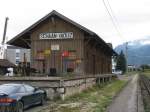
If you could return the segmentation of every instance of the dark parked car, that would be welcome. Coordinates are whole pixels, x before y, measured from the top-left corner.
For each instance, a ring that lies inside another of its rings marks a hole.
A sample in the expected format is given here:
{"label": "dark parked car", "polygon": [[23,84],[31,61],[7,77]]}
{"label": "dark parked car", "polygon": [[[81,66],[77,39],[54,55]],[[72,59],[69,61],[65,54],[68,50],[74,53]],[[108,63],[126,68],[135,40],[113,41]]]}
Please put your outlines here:
{"label": "dark parked car", "polygon": [[39,104],[43,105],[45,103],[46,97],[46,93],[45,91],[38,88],[35,88],[29,85],[23,84],[2,84],[4,85],[0,85],[0,112],[23,112],[23,110],[33,105]]}

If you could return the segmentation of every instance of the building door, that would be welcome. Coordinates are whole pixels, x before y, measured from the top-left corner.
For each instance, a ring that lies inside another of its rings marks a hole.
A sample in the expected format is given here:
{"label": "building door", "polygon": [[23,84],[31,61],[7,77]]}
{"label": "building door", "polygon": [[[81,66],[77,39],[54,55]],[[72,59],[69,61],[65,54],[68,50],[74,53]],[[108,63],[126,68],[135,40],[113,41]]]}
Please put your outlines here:
{"label": "building door", "polygon": [[46,66],[45,62],[47,61],[43,60],[42,65],[42,71],[44,74],[46,70]]}
{"label": "building door", "polygon": [[95,66],[96,68],[95,63],[95,55],[92,55],[92,60],[93,66],[92,64],[93,68],[92,66],[93,70],[92,69],[93,73],[94,75],[95,73],[95,68],[96,70]]}

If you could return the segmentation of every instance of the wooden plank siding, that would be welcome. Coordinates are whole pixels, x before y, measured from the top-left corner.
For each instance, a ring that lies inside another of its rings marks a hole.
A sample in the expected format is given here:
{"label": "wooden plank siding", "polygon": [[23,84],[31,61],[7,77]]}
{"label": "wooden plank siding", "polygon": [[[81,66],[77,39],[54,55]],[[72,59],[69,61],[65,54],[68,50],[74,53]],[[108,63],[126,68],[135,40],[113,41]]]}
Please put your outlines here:
{"label": "wooden plank siding", "polygon": [[[99,47],[94,46],[92,42],[89,42],[88,39],[85,39],[84,42],[84,59],[85,57],[84,64],[85,64],[84,68],[85,74],[105,74],[109,73],[107,74],[111,73],[111,66],[112,68],[111,62],[112,64],[111,59],[111,55],[106,51],[99,46]],[[95,59],[93,59],[93,57],[94,55]],[[96,60],[95,61],[95,62],[92,61]],[[88,45],[87,43],[88,42]],[[96,68],[93,68],[94,67]]]}
{"label": "wooden plank siding", "polygon": [[[61,53],[65,50],[75,50],[76,52],[76,56],[77,58],[82,60],[83,58],[83,39],[84,35],[83,31],[80,30],[76,27],[71,24],[68,23],[57,17],[55,17],[55,23],[52,22],[51,18],[47,21],[45,22],[41,25],[36,28],[31,35],[31,58],[32,56],[31,60],[32,60],[31,66],[38,69],[38,70],[42,71],[42,62],[40,61],[35,61],[36,56],[38,49],[39,51],[41,50],[50,49],[51,47],[51,45],[58,45],[60,46],[60,50],[58,51],[52,51],[49,57],[45,57],[46,63],[46,72],[48,73],[50,68],[56,68],[58,73],[62,73],[63,72],[62,67],[62,60]],[[73,39],[67,39],[51,40],[53,39],[45,40],[40,40],[39,38],[39,34],[43,32],[73,32]],[[78,68],[78,73],[83,74],[83,63],[81,63]]]}
{"label": "wooden plank siding", "polygon": [[[104,74],[111,73],[111,56],[116,55],[117,55],[113,49],[106,44],[97,34],[90,30],[86,28],[66,17],[54,10],[50,13],[26,29],[8,42],[8,44],[26,48],[31,49],[31,67],[36,69],[40,71],[41,73],[44,72],[44,74],[49,74],[50,70],[50,68],[56,68],[57,75],[58,74],[62,74],[66,72],[66,64],[64,63],[70,63],[67,61],[69,61],[73,64],[74,68],[73,73],[79,75],[83,74],[81,75],[88,74],[86,75],[99,74]],[[39,36],[42,33],[64,33],[67,32],[72,32],[73,34],[73,38],[65,39],[40,39]],[[51,49],[51,45],[59,45],[59,50],[55,51],[50,50],[52,51],[49,55],[45,55],[43,60],[37,60],[37,56],[39,51],[43,52],[48,49]],[[75,57],[75,59],[68,59],[68,57],[62,57],[62,53],[65,51],[72,52],[73,50]]]}

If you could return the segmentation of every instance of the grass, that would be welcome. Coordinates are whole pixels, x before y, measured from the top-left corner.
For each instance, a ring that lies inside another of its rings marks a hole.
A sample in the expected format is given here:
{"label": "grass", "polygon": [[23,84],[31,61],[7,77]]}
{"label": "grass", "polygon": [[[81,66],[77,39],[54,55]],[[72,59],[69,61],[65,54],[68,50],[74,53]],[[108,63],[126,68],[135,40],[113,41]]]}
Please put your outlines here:
{"label": "grass", "polygon": [[128,72],[124,74],[127,76],[129,76],[134,75],[140,73],[137,71],[128,71]]}
{"label": "grass", "polygon": [[64,101],[58,102],[60,103],[56,106],[55,107],[55,111],[52,112],[105,112],[108,105],[112,102],[112,98],[121,90],[126,83],[126,81],[116,80],[111,83],[107,84],[104,84],[100,86],[97,85],[82,92],[83,93],[72,95],[74,96],[69,97]]}
{"label": "grass", "polygon": [[144,75],[145,75],[150,78],[150,69],[146,69],[142,72],[140,73]]}
{"label": "grass", "polygon": [[144,107],[145,112],[150,112],[150,102],[149,104],[150,100],[148,97],[150,96],[145,96],[143,97],[144,101],[143,99]]}

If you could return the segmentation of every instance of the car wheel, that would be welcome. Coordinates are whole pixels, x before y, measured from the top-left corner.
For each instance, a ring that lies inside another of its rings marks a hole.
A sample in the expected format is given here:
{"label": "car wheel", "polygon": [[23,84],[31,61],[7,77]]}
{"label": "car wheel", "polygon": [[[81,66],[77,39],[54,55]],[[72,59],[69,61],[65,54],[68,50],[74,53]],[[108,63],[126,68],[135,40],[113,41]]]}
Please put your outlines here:
{"label": "car wheel", "polygon": [[41,101],[40,105],[44,105],[46,102],[46,101],[44,96],[41,96]]}
{"label": "car wheel", "polygon": [[24,107],[22,102],[20,100],[17,104],[17,112],[23,112]]}

